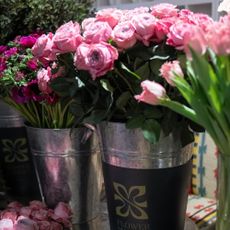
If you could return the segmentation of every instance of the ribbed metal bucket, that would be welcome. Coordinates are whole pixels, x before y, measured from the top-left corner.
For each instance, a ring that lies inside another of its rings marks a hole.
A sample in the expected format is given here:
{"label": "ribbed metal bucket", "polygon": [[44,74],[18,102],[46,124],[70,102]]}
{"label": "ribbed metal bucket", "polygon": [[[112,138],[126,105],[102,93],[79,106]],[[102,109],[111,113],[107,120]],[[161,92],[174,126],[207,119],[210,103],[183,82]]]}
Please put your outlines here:
{"label": "ribbed metal bucket", "polygon": [[100,138],[103,163],[103,169],[108,206],[110,221],[110,230],[127,229],[132,225],[132,229],[183,230],[184,228],[186,204],[191,173],[192,144],[182,148],[180,141],[180,132],[175,132],[166,137],[161,137],[158,143],[153,145],[146,141],[140,129],[126,129],[125,124],[113,122],[103,122],[99,127]]}
{"label": "ribbed metal bucket", "polygon": [[0,99],[0,163],[4,177],[5,177],[6,183],[9,189],[8,191],[13,198],[16,199],[28,200],[33,199],[39,199],[40,197],[34,169],[29,150],[27,141],[26,132],[24,125],[24,121],[17,111],[16,111],[6,104]]}
{"label": "ribbed metal bucket", "polygon": [[93,131],[87,128],[63,129],[45,129],[26,127],[28,135],[31,152],[33,156],[42,195],[45,202],[49,207],[54,207],[59,201],[69,203],[73,212],[73,223],[79,223],[86,222],[96,217],[99,211],[99,195],[101,190],[102,180],[100,155],[99,154],[98,138]]}

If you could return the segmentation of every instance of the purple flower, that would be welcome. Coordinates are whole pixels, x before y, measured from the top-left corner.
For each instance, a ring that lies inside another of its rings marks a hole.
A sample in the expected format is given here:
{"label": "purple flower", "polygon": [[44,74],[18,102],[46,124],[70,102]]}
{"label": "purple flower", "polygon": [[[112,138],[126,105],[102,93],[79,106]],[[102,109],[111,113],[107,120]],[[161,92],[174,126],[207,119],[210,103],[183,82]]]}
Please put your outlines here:
{"label": "purple flower", "polygon": [[18,50],[17,49],[16,47],[12,47],[14,48],[10,48],[10,49],[5,51],[4,54],[6,58],[12,57],[11,56],[16,54]]}
{"label": "purple flower", "polygon": [[26,63],[28,68],[32,70],[36,70],[38,66],[37,61],[36,59],[31,59]]}
{"label": "purple flower", "polygon": [[15,80],[18,81],[20,81],[24,78],[25,74],[23,72],[19,71],[18,71],[15,76]]}
{"label": "purple flower", "polygon": [[0,54],[6,51],[8,47],[3,45],[0,45]]}
{"label": "purple flower", "polygon": [[4,58],[0,57],[0,73],[4,71],[7,67],[6,62]]}
{"label": "purple flower", "polygon": [[28,99],[31,100],[40,102],[41,101],[45,99],[43,98],[45,97],[41,96],[41,92],[38,87],[38,83],[36,79],[34,80],[33,80],[26,85],[28,86],[24,86],[23,91],[24,96]]}
{"label": "purple flower", "polygon": [[26,103],[29,101],[29,98],[25,97],[24,93],[23,92],[23,88],[25,87],[19,87],[21,88],[15,87],[13,88],[12,88],[11,92],[11,96],[13,100],[17,103],[21,104]]}
{"label": "purple flower", "polygon": [[31,48],[35,43],[37,39],[33,36],[29,35],[30,36],[22,36],[19,41],[19,44],[25,47]]}

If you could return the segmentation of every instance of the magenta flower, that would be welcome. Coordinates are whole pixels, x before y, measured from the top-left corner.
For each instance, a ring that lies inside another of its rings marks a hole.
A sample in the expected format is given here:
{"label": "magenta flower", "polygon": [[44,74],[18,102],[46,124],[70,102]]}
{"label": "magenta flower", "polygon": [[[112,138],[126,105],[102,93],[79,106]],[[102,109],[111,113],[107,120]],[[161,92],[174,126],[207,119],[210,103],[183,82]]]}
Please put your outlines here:
{"label": "magenta flower", "polygon": [[23,92],[23,88],[13,87],[15,88],[12,88],[11,92],[11,96],[13,100],[17,103],[21,104],[26,103],[29,101],[29,98],[25,97],[24,93]]}
{"label": "magenta flower", "polygon": [[8,47],[3,45],[0,45],[0,54],[6,51]]}
{"label": "magenta flower", "polygon": [[44,100],[44,98],[41,94],[41,92],[38,87],[38,82],[37,80],[33,80],[26,85],[28,86],[24,86],[23,89],[23,93],[25,97],[27,100],[31,100],[36,102],[36,101],[40,102]]}
{"label": "magenta flower", "polygon": [[38,64],[36,59],[30,59],[26,64],[29,69],[32,70],[36,70],[38,68]]}
{"label": "magenta flower", "polygon": [[6,58],[8,58],[16,54],[18,50],[16,47],[12,47],[14,48],[10,48],[10,49],[5,51],[4,54]]}
{"label": "magenta flower", "polygon": [[19,44],[25,47],[32,48],[35,43],[37,39],[33,36],[29,35],[30,36],[22,36],[19,41]]}
{"label": "magenta flower", "polygon": [[0,57],[0,73],[4,71],[7,67],[6,62],[4,58]]}

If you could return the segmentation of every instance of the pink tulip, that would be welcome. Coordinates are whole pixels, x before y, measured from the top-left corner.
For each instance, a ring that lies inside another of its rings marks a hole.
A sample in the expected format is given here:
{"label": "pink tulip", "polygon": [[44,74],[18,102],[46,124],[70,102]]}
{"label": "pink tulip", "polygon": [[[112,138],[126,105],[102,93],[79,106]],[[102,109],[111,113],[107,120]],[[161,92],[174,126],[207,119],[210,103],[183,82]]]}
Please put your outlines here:
{"label": "pink tulip", "polygon": [[153,105],[157,105],[161,102],[159,101],[165,97],[166,97],[166,92],[165,90],[160,84],[153,81],[146,80],[141,83],[141,88],[142,86],[143,91],[140,95],[136,95],[135,98],[136,100],[140,101]]}
{"label": "pink tulip", "polygon": [[179,61],[176,60],[171,62],[166,62],[161,66],[160,73],[161,75],[170,85],[175,86],[174,82],[173,84],[173,79],[175,78],[175,74],[181,77],[184,77],[184,75],[181,68],[179,64]]}

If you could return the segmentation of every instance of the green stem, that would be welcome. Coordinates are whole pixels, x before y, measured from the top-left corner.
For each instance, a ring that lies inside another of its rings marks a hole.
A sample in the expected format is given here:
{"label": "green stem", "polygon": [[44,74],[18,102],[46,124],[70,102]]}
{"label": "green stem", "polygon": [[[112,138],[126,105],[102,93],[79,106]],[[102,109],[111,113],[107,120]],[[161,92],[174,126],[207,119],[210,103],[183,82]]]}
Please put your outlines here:
{"label": "green stem", "polygon": [[227,156],[229,153],[220,153],[219,156],[219,164],[218,185],[218,196],[217,217],[216,230],[229,230],[230,228],[230,159],[229,155]]}
{"label": "green stem", "polygon": [[160,100],[160,105],[164,106],[186,117],[196,123],[197,123],[201,125],[196,114],[194,110],[178,102],[170,100],[169,98],[165,98]]}

